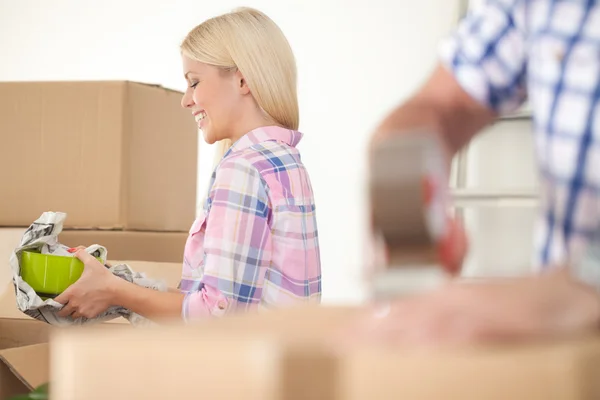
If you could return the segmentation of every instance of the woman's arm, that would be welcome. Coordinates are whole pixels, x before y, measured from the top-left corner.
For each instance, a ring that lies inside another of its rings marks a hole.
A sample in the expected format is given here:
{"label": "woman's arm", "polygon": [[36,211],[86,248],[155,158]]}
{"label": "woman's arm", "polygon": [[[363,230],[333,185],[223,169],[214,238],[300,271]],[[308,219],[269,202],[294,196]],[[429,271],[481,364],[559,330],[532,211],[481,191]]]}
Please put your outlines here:
{"label": "woman's arm", "polygon": [[182,305],[185,295],[184,293],[177,292],[170,290],[166,292],[157,291],[136,285],[122,279],[114,287],[113,303],[124,307],[138,314],[151,319],[164,319],[181,318]]}
{"label": "woman's arm", "polygon": [[78,250],[75,256],[81,260],[85,265],[83,274],[78,281],[55,299],[59,303],[65,305],[58,315],[65,317],[70,315],[74,318],[84,317],[93,318],[115,305],[122,306],[148,318],[163,319],[181,317],[182,306],[185,295],[181,293],[171,292],[161,292],[138,286],[112,274],[109,270],[96,259],[83,250]]}

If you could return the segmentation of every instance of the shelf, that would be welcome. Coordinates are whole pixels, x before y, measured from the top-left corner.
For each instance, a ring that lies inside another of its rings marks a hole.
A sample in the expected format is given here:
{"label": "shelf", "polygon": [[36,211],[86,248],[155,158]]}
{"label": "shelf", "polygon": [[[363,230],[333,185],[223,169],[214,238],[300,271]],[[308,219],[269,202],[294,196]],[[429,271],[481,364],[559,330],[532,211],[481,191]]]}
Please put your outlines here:
{"label": "shelf", "polygon": [[461,208],[466,207],[494,207],[498,206],[507,207],[536,207],[539,203],[539,196],[537,192],[533,190],[498,190],[494,191],[488,190],[460,189],[453,189],[450,192],[454,208],[455,207]]}
{"label": "shelf", "polygon": [[496,189],[480,189],[471,188],[467,189],[450,189],[452,196],[460,198],[466,197],[471,198],[475,197],[480,198],[494,198],[509,197],[532,198],[537,198],[539,195],[537,191],[533,189],[518,188]]}

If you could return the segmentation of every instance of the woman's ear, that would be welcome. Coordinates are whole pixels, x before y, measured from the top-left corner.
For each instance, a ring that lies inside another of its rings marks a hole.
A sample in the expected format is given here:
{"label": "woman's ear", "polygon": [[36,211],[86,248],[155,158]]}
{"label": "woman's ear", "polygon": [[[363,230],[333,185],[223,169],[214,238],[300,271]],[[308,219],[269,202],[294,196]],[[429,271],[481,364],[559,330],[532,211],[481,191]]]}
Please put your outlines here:
{"label": "woman's ear", "polygon": [[247,82],[239,70],[237,71],[236,72],[236,82],[238,82],[240,92],[242,95],[246,95],[250,93],[250,90],[247,84]]}

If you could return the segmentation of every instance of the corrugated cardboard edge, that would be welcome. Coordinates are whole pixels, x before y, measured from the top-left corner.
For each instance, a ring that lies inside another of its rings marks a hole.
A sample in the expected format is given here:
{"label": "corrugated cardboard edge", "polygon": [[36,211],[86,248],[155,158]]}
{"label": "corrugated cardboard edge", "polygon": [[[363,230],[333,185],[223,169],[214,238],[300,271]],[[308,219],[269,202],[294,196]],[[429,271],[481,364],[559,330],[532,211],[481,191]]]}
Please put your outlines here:
{"label": "corrugated cardboard edge", "polygon": [[128,223],[129,209],[130,199],[131,181],[130,177],[131,173],[130,163],[128,159],[130,153],[131,141],[131,120],[132,116],[128,113],[130,98],[130,85],[133,83],[126,81],[122,88],[122,108],[121,112],[123,116],[121,131],[121,146],[120,163],[121,167],[120,182],[120,213],[119,218],[126,226]]}
{"label": "corrugated cardboard edge", "polygon": [[134,85],[139,85],[146,86],[166,91],[183,95],[184,93],[178,90],[173,89],[165,87],[159,84],[146,83],[134,81],[125,81],[127,82]]}
{"label": "corrugated cardboard edge", "polygon": [[31,390],[49,381],[49,346],[47,343],[39,344],[7,349],[0,351],[0,359],[9,369],[25,386]]}
{"label": "corrugated cardboard edge", "polygon": [[142,85],[180,94],[183,94],[183,92],[178,90],[165,87],[160,84],[147,82],[124,80],[63,80],[55,80],[33,81],[4,81],[0,80],[0,84],[21,84],[26,83],[30,84],[38,82],[51,83],[65,84],[74,83],[121,83],[125,82],[128,84]]}

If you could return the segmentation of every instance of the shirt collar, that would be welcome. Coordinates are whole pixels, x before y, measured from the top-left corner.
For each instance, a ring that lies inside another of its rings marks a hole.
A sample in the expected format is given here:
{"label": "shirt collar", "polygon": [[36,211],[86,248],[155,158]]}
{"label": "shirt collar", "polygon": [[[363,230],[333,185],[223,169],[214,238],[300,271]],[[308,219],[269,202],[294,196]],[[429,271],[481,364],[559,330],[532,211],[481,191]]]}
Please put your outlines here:
{"label": "shirt collar", "polygon": [[256,144],[268,141],[277,141],[282,142],[294,148],[300,141],[303,135],[301,132],[277,126],[267,126],[255,129],[247,133],[235,142],[225,155],[226,158],[230,154],[244,150]]}

